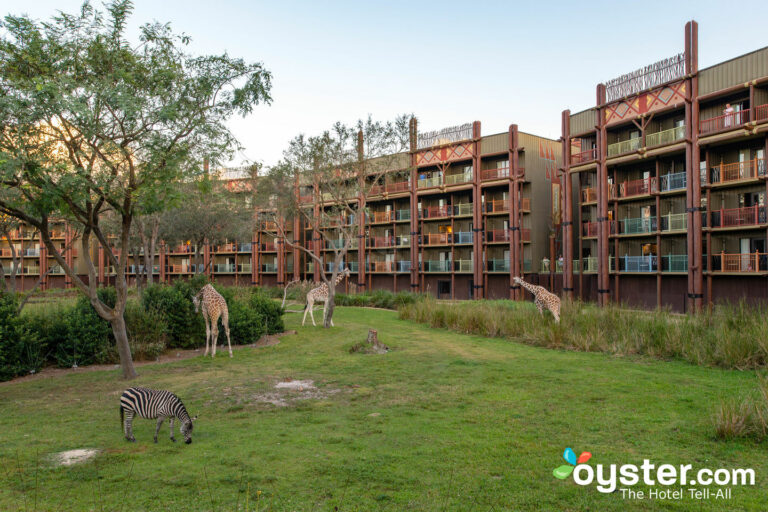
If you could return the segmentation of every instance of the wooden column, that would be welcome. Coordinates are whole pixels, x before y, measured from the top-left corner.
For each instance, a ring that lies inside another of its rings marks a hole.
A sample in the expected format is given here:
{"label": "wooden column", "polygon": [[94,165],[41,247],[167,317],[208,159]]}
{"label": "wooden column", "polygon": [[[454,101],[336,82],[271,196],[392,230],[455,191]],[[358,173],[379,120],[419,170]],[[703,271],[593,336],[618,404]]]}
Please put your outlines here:
{"label": "wooden column", "polygon": [[411,270],[410,274],[411,278],[410,286],[412,291],[421,291],[419,284],[419,276],[420,272],[418,260],[420,242],[419,237],[418,201],[417,190],[417,144],[418,124],[416,118],[411,118],[409,127],[410,143],[410,159],[411,163],[410,178],[410,210],[411,214],[410,227],[410,240]]}
{"label": "wooden column", "polygon": [[606,162],[607,158],[607,138],[604,118],[606,91],[604,84],[598,84],[597,89],[597,127],[598,131],[597,144],[598,149],[597,176],[598,250],[598,302],[602,307],[610,302],[609,261],[609,242],[610,226],[608,216],[608,201],[609,193]]}
{"label": "wooden column", "polygon": [[570,143],[570,110],[565,110],[562,114],[562,136],[563,134],[561,155],[562,161],[562,171],[563,183],[561,189],[563,194],[562,221],[563,230],[562,236],[564,264],[563,269],[563,293],[566,298],[573,299],[573,234],[572,189],[572,178],[570,172],[571,144]]}
{"label": "wooden column", "polygon": [[688,182],[686,195],[687,203],[688,233],[688,268],[689,272],[688,287],[688,309],[695,312],[701,311],[703,298],[702,245],[701,200],[700,151],[698,144],[699,118],[697,62],[698,58],[698,26],[694,20],[685,25],[685,60],[686,74],[692,77],[688,80],[686,108],[686,176],[692,178]]}
{"label": "wooden column", "polygon": [[[358,254],[358,270],[357,287],[364,289],[366,285],[365,280],[366,275],[365,262],[366,247],[365,246],[365,221],[366,199],[364,191],[366,190],[366,183],[364,155],[364,142],[362,130],[359,130],[357,136],[357,153],[359,173],[358,176],[358,190],[359,188],[357,215],[358,231],[357,237],[358,243],[357,256]],[[382,179],[386,180],[386,174]]]}
{"label": "wooden column", "polygon": [[472,295],[475,299],[487,297],[487,292],[483,278],[483,246],[482,242],[484,230],[482,213],[481,184],[481,127],[480,121],[474,121],[473,126],[474,152],[473,163],[473,230],[472,234],[473,248],[473,278],[474,288]]}
{"label": "wooden column", "polygon": [[518,127],[515,123],[509,126],[509,171],[511,179],[509,185],[509,229],[511,233],[510,240],[510,261],[509,265],[510,277],[510,298],[514,300],[518,300],[522,299],[522,291],[519,285],[514,283],[514,277],[523,277],[522,255],[520,250],[521,246],[520,220],[518,200],[519,192],[519,140]]}
{"label": "wooden column", "polygon": [[660,189],[661,185],[660,180],[660,162],[657,156],[655,160],[655,174],[656,180],[655,203],[656,207],[657,229],[656,239],[657,251],[657,288],[656,292],[657,298],[657,308],[661,309],[662,303],[662,293],[661,289],[662,283],[662,265],[663,263],[661,249],[661,236],[660,232],[661,226]]}

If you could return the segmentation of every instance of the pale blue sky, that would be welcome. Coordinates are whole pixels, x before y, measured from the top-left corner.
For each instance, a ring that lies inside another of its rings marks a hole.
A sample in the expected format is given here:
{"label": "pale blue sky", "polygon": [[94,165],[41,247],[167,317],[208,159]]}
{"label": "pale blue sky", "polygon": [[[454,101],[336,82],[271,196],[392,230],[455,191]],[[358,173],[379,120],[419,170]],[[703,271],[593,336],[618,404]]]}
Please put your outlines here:
{"label": "pale blue sky", "polygon": [[[257,108],[251,116],[232,120],[231,127],[246,149],[232,164],[239,164],[245,158],[271,164],[277,160],[289,140],[298,133],[316,134],[336,121],[352,122],[369,114],[382,120],[402,113],[416,113],[423,131],[480,119],[484,134],[499,133],[515,122],[522,131],[559,138],[561,111],[569,107],[574,113],[594,104],[596,84],[682,51],[684,23],[692,18],[699,22],[700,68],[768,45],[768,2],[603,1],[583,2],[441,2],[397,1],[380,2],[136,0],[132,26],[153,20],[171,23],[175,30],[193,36],[192,50],[199,53],[227,53],[263,63],[273,72],[273,105]],[[3,0],[1,13],[26,13],[35,18],[48,18],[56,9],[72,12],[79,8],[81,0]]]}

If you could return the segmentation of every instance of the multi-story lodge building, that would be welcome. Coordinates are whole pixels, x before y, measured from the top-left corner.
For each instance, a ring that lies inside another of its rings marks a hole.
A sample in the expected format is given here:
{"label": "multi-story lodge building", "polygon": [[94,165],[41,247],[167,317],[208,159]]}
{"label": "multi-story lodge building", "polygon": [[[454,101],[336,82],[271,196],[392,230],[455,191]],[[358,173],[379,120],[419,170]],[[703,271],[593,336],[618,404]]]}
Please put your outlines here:
{"label": "multi-story lodge building", "polygon": [[[359,223],[359,236],[344,263],[353,272],[346,288],[424,291],[442,298],[522,298],[522,291],[512,286],[512,277],[519,275],[565,294],[605,304],[614,301],[645,307],[669,307],[680,312],[721,300],[768,299],[768,217],[766,213],[768,132],[768,47],[704,69],[698,69],[698,27],[694,21],[686,24],[683,52],[597,87],[596,106],[578,113],[562,112],[560,142],[518,131],[516,124],[503,133],[482,135],[480,122],[419,135],[414,122],[411,150],[393,157],[392,168],[364,200],[364,215],[346,221]],[[278,286],[294,279],[318,279],[318,272],[331,270],[332,246],[299,221],[263,218],[251,239],[202,248],[203,269],[215,280],[232,284]],[[26,255],[20,279],[27,288],[45,274],[43,287],[72,286],[42,246],[24,227],[13,233],[10,242]],[[163,282],[194,273],[193,246],[161,247],[154,266],[155,275]],[[326,264],[316,269],[310,258],[275,236],[274,222],[283,222],[283,234],[312,249]],[[78,246],[70,247],[71,232],[63,225],[57,227],[53,237],[78,269]],[[114,273],[98,250],[92,252],[100,283],[108,283]],[[299,186],[299,198],[309,207],[318,201],[312,187]],[[0,255],[7,270],[11,252],[3,240]],[[128,275],[135,275],[136,266],[129,260]]]}
{"label": "multi-story lodge building", "polygon": [[768,47],[704,69],[698,69],[698,28],[695,21],[685,25],[684,52],[598,86],[596,106],[578,113],[562,112],[563,171],[571,178],[564,181],[576,205],[565,205],[564,240],[566,264],[563,291],[604,304],[610,300],[646,307],[668,307],[682,311],[720,300],[759,299],[768,298],[768,263],[766,201],[767,188],[766,155],[768,148]]}

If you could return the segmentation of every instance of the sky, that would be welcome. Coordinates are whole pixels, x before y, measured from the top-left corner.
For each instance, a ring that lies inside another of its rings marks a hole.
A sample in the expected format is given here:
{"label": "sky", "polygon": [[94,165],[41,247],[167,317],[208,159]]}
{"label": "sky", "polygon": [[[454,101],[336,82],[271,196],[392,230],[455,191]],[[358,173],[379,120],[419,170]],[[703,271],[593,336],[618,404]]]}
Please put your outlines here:
{"label": "sky", "polygon": [[[338,122],[352,123],[369,115],[384,121],[405,113],[417,115],[421,132],[478,120],[485,135],[506,131],[513,122],[522,131],[557,139],[561,133],[561,112],[565,109],[577,112],[595,104],[595,85],[683,51],[685,23],[694,18],[699,24],[699,65],[700,69],[768,45],[768,2],[662,1],[521,2],[479,1],[359,1],[135,0],[130,32],[136,34],[140,25],[152,21],[169,22],[175,31],[192,36],[190,51],[199,54],[227,54],[263,64],[273,75],[272,104],[257,107],[250,116],[233,118],[229,126],[244,148],[229,165],[259,162],[269,166],[279,160],[290,139],[301,133],[314,136]],[[43,21],[59,11],[77,12],[82,0],[2,0],[0,14],[25,14]]]}

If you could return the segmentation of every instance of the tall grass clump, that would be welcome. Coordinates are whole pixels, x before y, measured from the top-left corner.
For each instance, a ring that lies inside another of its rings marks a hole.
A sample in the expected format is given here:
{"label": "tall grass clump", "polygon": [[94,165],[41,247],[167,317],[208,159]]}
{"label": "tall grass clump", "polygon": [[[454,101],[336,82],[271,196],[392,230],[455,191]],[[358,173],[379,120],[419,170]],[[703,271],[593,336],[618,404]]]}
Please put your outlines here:
{"label": "tall grass clump", "polygon": [[713,419],[713,423],[716,437],[720,439],[727,440],[738,438],[752,438],[758,441],[764,440],[768,434],[768,377],[758,374],[757,391],[740,398],[722,401],[716,408]]}
{"label": "tall grass clump", "polygon": [[417,294],[403,291],[395,293],[387,290],[378,289],[373,291],[367,291],[363,293],[351,294],[337,293],[335,296],[335,304],[339,306],[366,307],[373,307],[385,309],[398,309],[406,305],[413,304],[421,300],[425,297],[423,294]]}
{"label": "tall grass clump", "polygon": [[664,311],[649,312],[625,309],[614,305],[601,308],[579,302],[563,301],[561,308],[561,323],[555,324],[549,312],[542,318],[531,303],[503,301],[473,301],[456,304],[440,303],[430,297],[401,307],[399,317],[440,328],[490,337],[507,338],[538,346],[584,351],[603,352],[620,355],[643,355],[666,359],[680,359],[696,364],[728,368],[747,369],[764,367],[768,362],[768,325],[765,307],[751,307],[744,303],[715,306],[709,314],[679,315]]}

